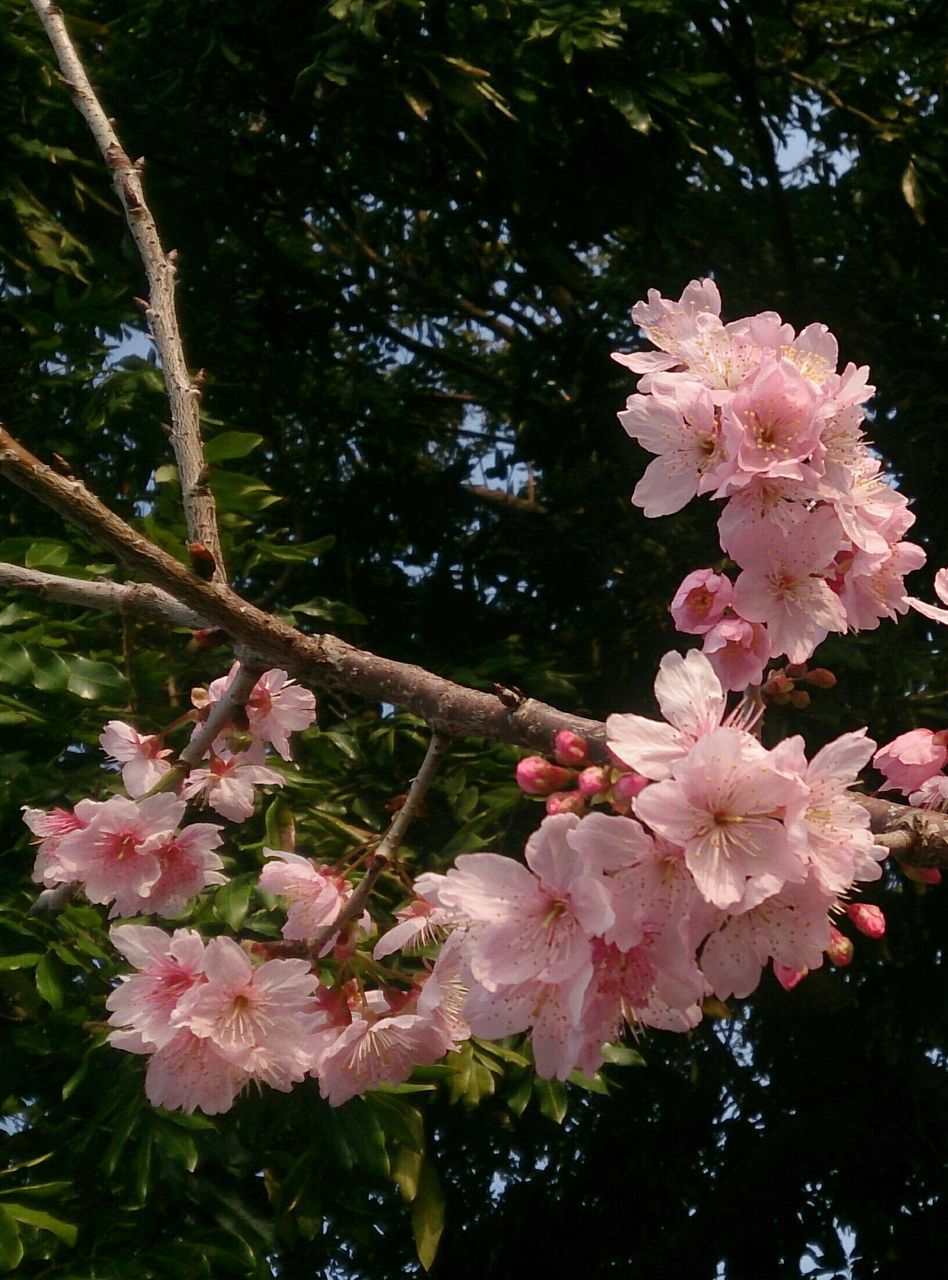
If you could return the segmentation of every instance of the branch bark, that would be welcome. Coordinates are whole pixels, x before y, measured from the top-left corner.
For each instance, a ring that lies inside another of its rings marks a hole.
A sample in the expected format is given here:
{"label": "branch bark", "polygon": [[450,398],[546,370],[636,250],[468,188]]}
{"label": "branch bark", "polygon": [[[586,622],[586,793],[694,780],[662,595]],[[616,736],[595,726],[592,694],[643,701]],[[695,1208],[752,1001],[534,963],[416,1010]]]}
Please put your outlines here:
{"label": "branch bark", "polygon": [[179,473],[185,517],[191,543],[202,543],[215,559],[215,580],[224,581],[225,573],[217,524],[214,497],[207,484],[207,469],[201,438],[199,409],[202,387],[189,373],[178,325],[174,295],[176,271],[174,254],[166,254],[144,195],[141,177],[142,160],[132,163],[121,144],[111,121],[100,103],[66,27],[61,9],[49,0],[31,0],[59,62],[64,81],[87,124],[109,170],[148,279],[149,300],[143,309],[155,340],[171,409],[171,442]]}

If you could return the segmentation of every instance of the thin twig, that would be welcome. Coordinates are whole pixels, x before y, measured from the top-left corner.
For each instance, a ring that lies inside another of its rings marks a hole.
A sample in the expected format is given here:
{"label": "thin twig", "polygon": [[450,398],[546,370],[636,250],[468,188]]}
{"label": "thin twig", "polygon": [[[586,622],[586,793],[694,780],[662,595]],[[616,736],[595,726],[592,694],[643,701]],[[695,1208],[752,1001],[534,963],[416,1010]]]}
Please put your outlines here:
{"label": "thin twig", "polygon": [[365,874],[334,922],[319,929],[306,944],[312,957],[318,957],[329,940],[351,921],[359,919],[380,875],[390,867],[411,822],[415,816],[437,772],[441,761],[449,746],[449,739],[444,735],[433,733],[422,765],[412,782],[404,803],[397,812],[390,826],[376,848]]}
{"label": "thin twig", "polygon": [[153,334],[164,377],[171,413],[171,439],[180,479],[184,511],[190,542],[204,545],[214,558],[214,580],[224,581],[225,575],[213,495],[209,489],[200,428],[200,382],[190,376],[179,330],[174,296],[176,271],[175,254],[166,254],[144,195],[141,177],[142,161],[131,162],[93,88],[78,53],[68,33],[61,9],[49,0],[31,0],[59,61],[64,81],[92,133],[110,173],[148,279],[149,299],[144,306],[145,317]]}
{"label": "thin twig", "polygon": [[186,772],[198,764],[217,738],[241,713],[261,673],[239,665],[235,676],[221,698],[213,704],[207,717],[178,756],[179,765]]}
{"label": "thin twig", "polygon": [[123,614],[194,630],[207,626],[206,620],[159,588],[148,584],[132,583],[116,583],[102,579],[86,580],[50,574],[0,562],[0,585],[81,608]]}

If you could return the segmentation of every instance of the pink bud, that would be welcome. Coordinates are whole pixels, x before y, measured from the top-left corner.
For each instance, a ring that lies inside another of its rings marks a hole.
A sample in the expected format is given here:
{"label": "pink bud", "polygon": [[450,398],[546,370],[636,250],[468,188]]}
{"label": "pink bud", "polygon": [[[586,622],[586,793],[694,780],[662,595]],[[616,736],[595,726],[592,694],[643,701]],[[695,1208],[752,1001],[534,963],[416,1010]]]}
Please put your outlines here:
{"label": "pink bud", "polygon": [[786,991],[794,989],[808,973],[809,969],[805,966],[801,969],[795,969],[773,961],[773,971],[777,980]]}
{"label": "pink bud", "polygon": [[520,761],[516,768],[516,779],[519,786],[525,793],[533,795],[547,795],[571,783],[575,777],[574,772],[557,766],[540,756],[531,756]]}
{"label": "pink bud", "polygon": [[561,730],[556,733],[554,741],[554,757],[559,765],[570,767],[581,767],[588,763],[588,744],[585,739],[569,730]]}
{"label": "pink bud", "polygon": [[549,816],[563,813],[570,813],[582,816],[586,811],[586,805],[585,798],[576,791],[556,792],[548,796],[546,803],[546,811]]}
{"label": "pink bud", "polygon": [[833,672],[825,668],[816,668],[808,673],[806,677],[807,682],[816,687],[826,689],[833,688],[837,682],[837,678]]}
{"label": "pink bud", "polygon": [[612,786],[612,795],[614,799],[619,799],[630,801],[640,794],[649,783],[649,779],[634,771],[629,771],[621,774],[614,782]]}
{"label": "pink bud", "polygon": [[928,885],[937,885],[941,883],[943,873],[936,867],[923,867],[911,866],[902,864],[901,870],[907,878],[921,884]]}
{"label": "pink bud", "polygon": [[877,939],[883,937],[886,931],[886,923],[882,910],[877,906],[866,903],[851,903],[846,908],[846,913],[848,917],[859,931],[870,938]]}
{"label": "pink bud", "polygon": [[826,953],[833,964],[842,967],[848,966],[852,960],[854,952],[853,942],[832,925],[830,929],[831,936],[829,945],[826,949]]}
{"label": "pink bud", "polygon": [[587,797],[598,795],[610,788],[610,770],[597,766],[590,766],[579,773],[578,784],[579,793]]}

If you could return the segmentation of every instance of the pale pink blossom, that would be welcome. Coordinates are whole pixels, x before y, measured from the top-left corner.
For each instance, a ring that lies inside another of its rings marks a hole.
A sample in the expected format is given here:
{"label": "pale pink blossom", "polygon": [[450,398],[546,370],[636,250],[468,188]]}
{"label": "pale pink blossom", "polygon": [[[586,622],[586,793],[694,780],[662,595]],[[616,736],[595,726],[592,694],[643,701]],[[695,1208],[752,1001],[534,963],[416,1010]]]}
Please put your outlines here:
{"label": "pale pink blossom", "polygon": [[702,951],[701,966],[715,993],[721,1000],[733,995],[741,999],[751,994],[759,984],[762,969],[769,959],[789,970],[817,969],[823,964],[823,954],[830,942],[831,928],[827,912],[832,901],[812,879],[800,885],[785,884],[778,892],[760,898],[772,885],[752,889],[745,898],[746,910],[730,916],[721,928],[709,936]]}
{"label": "pale pink blossom", "polygon": [[98,740],[107,757],[122,764],[123,785],[131,797],[138,798],[154,788],[173,767],[165,757],[171,755],[171,749],[162,747],[161,737],[154,735],[143,735],[131,726],[119,720],[109,720]]}
{"label": "pale pink blossom", "polygon": [[697,493],[713,490],[719,482],[718,474],[725,460],[715,407],[709,390],[697,383],[681,382],[646,396],[637,394],[628,399],[626,409],[619,413],[619,421],[629,435],[656,456],[633,491],[632,500],[649,518],[677,512]]}
{"label": "pale pink blossom", "polygon": [[681,583],[670,605],[670,610],[678,631],[689,634],[704,634],[712,630],[723,618],[733,599],[733,585],[728,578],[709,569],[701,569],[689,573]]}
{"label": "pale pink blossom", "polygon": [[185,993],[171,1017],[174,1025],[188,1029],[199,1038],[212,1040],[217,1050],[235,1064],[253,1073],[258,1048],[281,1057],[291,1070],[297,1068],[301,1079],[307,1065],[303,1043],[310,1019],[306,1007],[318,983],[307,961],[300,959],[274,959],[254,968],[245,952],[229,937],[216,937],[206,945],[204,970],[207,981]]}
{"label": "pale pink blossom", "polygon": [[[255,739],[271,743],[284,760],[290,760],[289,734],[308,728],[316,719],[316,703],[313,693],[295,684],[283,669],[271,669],[263,674],[256,683],[246,704],[246,712],[250,731]],[[195,705],[206,705],[220,700],[229,688],[239,668],[236,662],[227,675],[211,682],[206,691],[196,691],[202,695]],[[215,750],[226,745],[222,738],[214,744]]]}
{"label": "pale pink blossom", "polygon": [[940,772],[948,761],[948,731],[935,732],[922,728],[906,732],[882,747],[873,758],[873,766],[884,775],[886,780],[880,790],[897,790],[906,795],[921,788],[928,780]]}
{"label": "pale pink blossom", "polygon": [[[289,940],[307,941],[323,928],[334,923],[351,894],[351,887],[344,877],[334,873],[327,865],[317,866],[309,859],[295,853],[264,849],[265,855],[270,859],[261,872],[258,884],[262,891],[282,896],[288,904],[287,921],[282,930],[283,937]],[[326,949],[331,949],[331,939]]]}
{"label": "pale pink blossom", "polygon": [[924,780],[917,790],[911,792],[908,796],[909,803],[914,807],[940,811],[948,811],[948,777],[942,772]]}
{"label": "pale pink blossom", "polygon": [[137,801],[117,796],[101,804],[87,826],[64,837],[57,851],[58,860],[69,879],[80,881],[89,900],[98,903],[114,903],[112,915],[133,915],[150,908],[150,895],[163,873],[157,849],[170,841],[185,811],[185,802],[170,794],[159,794]]}
{"label": "pale pink blossom", "polygon": [[725,712],[725,695],[720,681],[707,658],[697,651],[690,651],[685,657],[673,652],[663,656],[655,683],[655,694],[666,723],[660,723],[635,714],[613,714],[606,719],[607,741],[610,752],[624,765],[653,780],[665,779],[672,768],[698,740],[720,726]]}
{"label": "pale pink blossom", "polygon": [[535,979],[554,984],[591,971],[591,937],[606,931],[614,919],[603,877],[589,872],[582,859],[570,848],[566,836],[579,820],[571,814],[547,818],[526,844],[527,867],[492,853],[461,856],[439,890],[439,901],[468,922],[469,944],[466,958],[475,979],[488,990]]}
{"label": "pale pink blossom", "polygon": [[529,1029],[537,1074],[542,1078],[566,1079],[578,1064],[585,1037],[580,1028],[583,1000],[592,971],[590,964],[589,971],[579,973],[560,983],[531,980],[490,991],[474,982],[464,1005],[464,1015],[474,1036],[494,1040]]}
{"label": "pale pink blossom", "polygon": [[766,627],[759,623],[752,623],[736,617],[724,619],[705,634],[702,649],[725,689],[735,691],[746,689],[750,685],[759,684],[766,664],[771,655],[771,640]]}
{"label": "pale pink blossom", "polygon": [[755,475],[798,480],[814,479],[812,470],[803,466],[819,442],[821,421],[818,415],[818,395],[812,383],[802,375],[790,361],[782,360],[765,363],[740,388],[722,411],[722,428],[729,464],[719,481],[718,496],[723,495],[743,486]]}
{"label": "pale pink blossom", "polygon": [[804,662],[828,633],[846,631],[846,616],[843,606],[825,579],[840,545],[841,529],[834,513],[826,508],[805,515],[787,534],[777,528],[757,529],[734,537],[730,552],[744,570],[736,581],[734,607],[741,618],[768,625],[774,655],[786,653],[792,663]]}
{"label": "pale pink blossom", "polygon": [[[918,612],[930,619],[948,625],[948,608],[939,608],[913,597],[906,597],[907,603]],[[948,605],[948,568],[942,568],[935,574],[934,587],[936,593],[943,604]]]}
{"label": "pale pink blossom", "polygon": [[251,763],[249,756],[222,750],[217,754],[212,755],[206,768],[193,769],[180,787],[180,795],[186,799],[203,798],[208,805],[224,817],[240,823],[253,815],[255,802],[254,786],[284,786],[284,779],[279,773],[258,763]]}
{"label": "pale pink blossom", "polygon": [[382,1084],[398,1084],[408,1079],[416,1065],[431,1065],[443,1056],[450,1044],[446,1045],[443,1031],[428,1018],[419,1014],[399,1014],[376,1018],[367,1009],[354,1014],[351,1022],[318,1057],[312,1072],[318,1077],[321,1096],[332,1106],[339,1106],[353,1097]]}
{"label": "pale pink blossom", "polygon": [[[250,1073],[225,1056],[212,1040],[196,1037],[190,1030],[182,1029],[150,1058],[145,1079],[145,1093],[150,1103],[171,1110],[180,1109],[191,1115],[196,1109],[208,1115],[218,1115],[230,1109],[244,1085],[251,1079]],[[123,1042],[117,1046],[135,1052],[131,1044]]]}
{"label": "pale pink blossom", "polygon": [[689,332],[695,316],[703,311],[719,317],[721,306],[720,295],[714,281],[707,279],[690,281],[678,301],[673,302],[662,297],[656,289],[649,289],[646,301],[637,302],[632,309],[632,321],[638,325],[647,339],[662,352],[632,353],[614,353],[612,359],[637,373],[647,373],[675,367],[679,362],[680,339],[683,328]]}
{"label": "pale pink blossom", "polygon": [[32,832],[40,838],[32,875],[34,881],[42,883],[48,888],[75,880],[74,874],[61,864],[58,858],[58,850],[64,838],[72,833],[86,828],[104,803],[85,799],[80,800],[73,811],[57,808],[46,811],[23,806],[23,820]]}
{"label": "pale pink blossom", "polygon": [[227,883],[222,871],[222,861],[215,851],[222,842],[221,829],[217,824],[195,823],[182,828],[179,832],[156,846],[153,851],[159,861],[161,873],[148,894],[147,904],[139,909],[167,916],[177,916],[192,899],[206,887]]}
{"label": "pale pink blossom", "polygon": [[170,1018],[182,996],[203,980],[204,942],[194,930],[178,929],[170,936],[162,930],[151,926],[126,925],[113,928],[110,934],[112,943],[129,961],[138,972],[121,978],[121,984],[107,999],[106,1006],[111,1012],[109,1023],[114,1027],[129,1028],[137,1031],[148,1046],[157,1050],[169,1042],[179,1033]]}
{"label": "pale pink blossom", "polygon": [[685,861],[706,901],[722,909],[732,906],[743,898],[748,877],[772,876],[780,883],[805,879],[805,865],[788,847],[786,830],[781,819],[787,806],[797,805],[803,786],[799,779],[775,767],[771,757],[751,736],[736,729],[722,728],[700,740],[674,768],[673,778],[648,787],[635,801],[635,815],[655,831],[685,850]]}
{"label": "pale pink blossom", "polygon": [[908,612],[910,604],[905,592],[904,576],[924,565],[926,556],[922,548],[908,542],[898,542],[881,553],[873,554],[860,550],[838,559],[839,574],[831,584],[838,593],[845,610],[848,626],[854,630],[871,630],[877,628],[882,618],[894,619]]}

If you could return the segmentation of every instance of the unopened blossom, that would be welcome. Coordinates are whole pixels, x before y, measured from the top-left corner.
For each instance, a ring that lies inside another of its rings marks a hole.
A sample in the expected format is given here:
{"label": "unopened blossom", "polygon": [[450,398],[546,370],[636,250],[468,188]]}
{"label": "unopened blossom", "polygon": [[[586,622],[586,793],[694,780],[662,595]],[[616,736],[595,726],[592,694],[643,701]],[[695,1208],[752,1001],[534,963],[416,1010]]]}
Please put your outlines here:
{"label": "unopened blossom", "polygon": [[701,739],[675,767],[672,778],[647,788],[635,801],[635,815],[656,832],[684,849],[686,863],[705,899],[719,908],[729,908],[743,898],[748,877],[771,876],[781,883],[805,879],[804,863],[788,846],[787,832],[781,819],[787,807],[797,805],[804,788],[800,780],[776,767],[771,756],[747,733],[723,727]]}
{"label": "unopened blossom", "polygon": [[647,778],[655,780],[666,778],[674,764],[701,738],[720,726],[725,712],[725,695],[719,680],[705,655],[691,650],[684,658],[676,653],[668,653],[662,658],[655,684],[656,697],[666,723],[657,722],[635,714],[615,714],[608,717],[606,724],[608,748],[615,758]]}
{"label": "unopened blossom", "polygon": [[846,913],[849,919],[860,932],[873,939],[878,939],[884,936],[886,931],[886,922],[882,910],[874,904],[859,902],[846,905]]}
{"label": "unopened blossom", "polygon": [[547,797],[545,805],[545,812],[550,816],[561,814],[570,814],[581,815],[586,812],[587,802],[586,796],[578,791],[571,791],[555,792]]}
{"label": "unopened blossom", "polygon": [[99,738],[99,743],[108,757],[122,765],[123,785],[131,797],[138,798],[154,788],[173,767],[166,758],[171,754],[171,749],[162,747],[161,738],[156,735],[143,735],[131,726],[119,720],[109,720]]}
{"label": "unopened blossom", "polygon": [[830,939],[825,949],[828,957],[833,964],[839,967],[848,966],[852,961],[854,953],[854,947],[852,941],[844,935],[834,926],[830,926]]}
{"label": "unopened blossom", "polygon": [[557,732],[554,739],[554,756],[558,765],[575,768],[581,768],[588,763],[588,755],[589,745],[586,739],[570,730],[564,729]]}
{"label": "unopened blossom", "polygon": [[689,573],[681,583],[670,605],[670,610],[677,629],[683,633],[702,635],[709,631],[721,621],[733,599],[733,585],[728,578],[709,569],[700,569]]}
{"label": "unopened blossom", "polygon": [[519,761],[516,767],[516,781],[521,790],[530,795],[548,795],[567,786],[574,780],[576,775],[574,770],[555,764],[541,756],[530,756]]}
{"label": "unopened blossom", "polygon": [[180,789],[180,794],[187,799],[202,797],[206,804],[224,817],[240,823],[253,815],[255,803],[254,787],[262,785],[284,786],[284,779],[276,771],[254,762],[250,756],[222,750],[210,757],[207,767],[191,770]]}
{"label": "unopened blossom", "polygon": [[306,941],[322,929],[334,923],[351,893],[351,887],[343,876],[336,874],[326,865],[317,866],[309,859],[294,853],[265,849],[264,853],[270,859],[261,872],[258,884],[261,890],[281,896],[287,901],[287,921],[282,930],[283,937],[289,940]]}
{"label": "unopened blossom", "polygon": [[875,768],[885,776],[885,782],[880,790],[897,790],[906,795],[921,788],[927,780],[940,773],[948,760],[948,732],[920,728],[906,732],[881,748],[875,755],[872,762]]}

